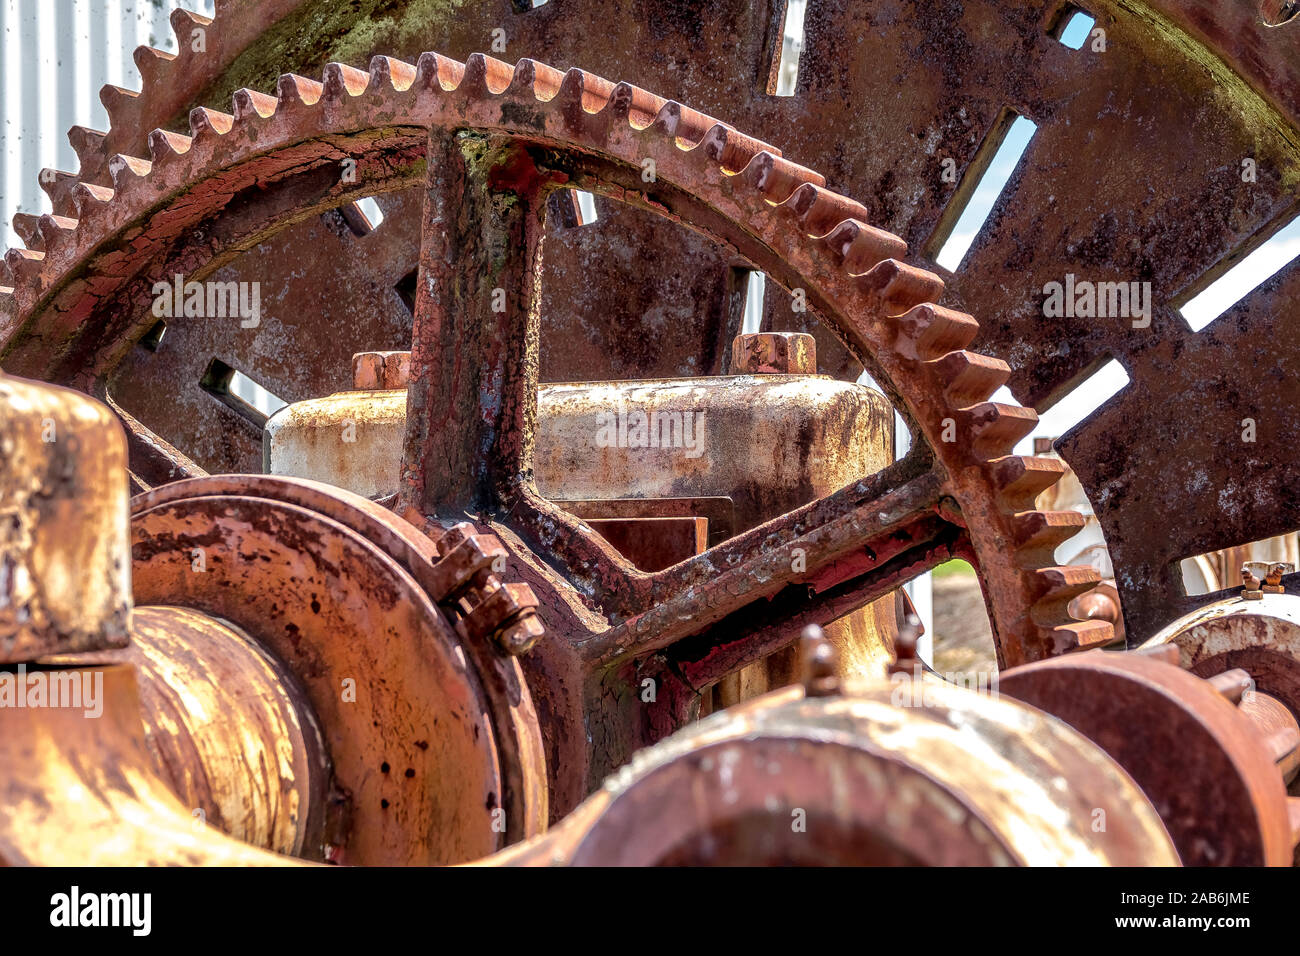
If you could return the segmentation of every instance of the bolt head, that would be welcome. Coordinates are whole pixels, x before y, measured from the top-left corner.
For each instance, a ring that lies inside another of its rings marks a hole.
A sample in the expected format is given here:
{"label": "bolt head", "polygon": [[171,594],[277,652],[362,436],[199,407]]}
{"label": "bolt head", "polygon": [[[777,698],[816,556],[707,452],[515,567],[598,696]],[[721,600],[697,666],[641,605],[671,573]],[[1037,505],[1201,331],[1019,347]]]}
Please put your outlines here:
{"label": "bolt head", "polygon": [[389,352],[363,352],[354,354],[352,361],[353,381],[355,390],[395,390],[408,388],[410,379],[410,361],[411,353],[407,351],[393,351]]}
{"label": "bolt head", "polygon": [[734,374],[816,374],[816,344],[812,335],[805,333],[781,332],[742,333],[733,340],[732,359],[732,370]]}
{"label": "bolt head", "polygon": [[544,626],[536,614],[525,613],[498,633],[496,641],[502,651],[511,656],[520,656],[530,651],[545,634]]}

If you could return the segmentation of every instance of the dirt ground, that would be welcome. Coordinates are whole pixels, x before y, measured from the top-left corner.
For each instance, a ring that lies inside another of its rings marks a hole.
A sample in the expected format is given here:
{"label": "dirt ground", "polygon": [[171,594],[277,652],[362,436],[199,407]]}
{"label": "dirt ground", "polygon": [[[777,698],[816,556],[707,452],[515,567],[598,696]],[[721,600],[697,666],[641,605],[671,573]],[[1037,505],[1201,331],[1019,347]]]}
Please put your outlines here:
{"label": "dirt ground", "polygon": [[991,630],[978,580],[972,570],[944,570],[948,573],[936,573],[933,579],[934,637],[934,668],[941,673],[958,672],[991,672],[997,669]]}

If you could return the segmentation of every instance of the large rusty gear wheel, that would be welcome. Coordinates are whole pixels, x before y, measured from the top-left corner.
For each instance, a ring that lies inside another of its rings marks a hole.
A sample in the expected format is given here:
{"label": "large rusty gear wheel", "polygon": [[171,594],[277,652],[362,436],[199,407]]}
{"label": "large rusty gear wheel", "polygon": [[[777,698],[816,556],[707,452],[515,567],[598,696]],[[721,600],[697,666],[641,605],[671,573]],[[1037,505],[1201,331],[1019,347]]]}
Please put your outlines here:
{"label": "large rusty gear wheel", "polygon": [[[1110,357],[1124,365],[1132,384],[1059,443],[1101,520],[1123,598],[1130,645],[1212,596],[1184,596],[1178,559],[1300,528],[1294,457],[1300,423],[1278,397],[1279,384],[1295,378],[1297,339],[1288,326],[1300,279],[1294,263],[1202,332],[1189,330],[1176,308],[1292,215],[1300,123],[1300,23],[1280,0],[1094,0],[1084,5],[1105,32],[1105,52],[1067,49],[1054,39],[1072,6],[1052,0],[970,2],[940,16],[931,3],[897,0],[880,6],[816,1],[809,8],[795,96],[769,95],[785,10],[782,2],[691,4],[569,0],[529,10],[511,0],[483,3],[431,24],[413,3],[363,5],[344,18],[325,0],[219,1],[206,53],[139,51],[143,92],[104,91],[113,126],[107,136],[75,130],[84,181],[105,185],[113,153],[141,154],[153,126],[178,129],[190,105],[220,103],[237,85],[269,82],[268,64],[311,73],[327,60],[384,51],[411,55],[427,44],[460,56],[485,45],[493,27],[505,27],[511,50],[543,51],[553,63],[577,62],[660,89],[688,83],[692,103],[790,149],[864,203],[874,223],[903,237],[930,263],[936,237],[950,227],[954,193],[979,166],[1011,109],[1034,120],[1039,132],[948,290],[956,305],[986,319],[976,345],[1010,363],[1015,397],[1040,409],[1050,406]],[[677,362],[699,375],[723,371],[725,284],[698,280],[711,269],[720,277],[733,265],[724,250],[692,247],[697,279],[687,289],[700,320],[681,335],[695,347],[652,354],[591,325],[613,301],[643,301],[682,277],[628,279],[603,264],[604,231],[633,229],[642,250],[667,249],[665,228],[612,205],[600,224],[551,236],[548,305],[571,297],[577,275],[586,283],[566,322],[600,345],[570,352],[576,369],[608,361],[610,376],[679,374]],[[1145,332],[1083,319],[1043,321],[1038,290],[1072,271],[1099,281],[1152,281],[1155,319]],[[400,281],[414,260],[414,208],[392,196],[382,228],[357,246],[380,242],[383,282]],[[252,354],[249,367],[291,401],[344,388],[342,365],[323,361],[309,373],[280,368],[271,356]],[[318,302],[347,318],[357,297],[355,276],[343,276],[326,294],[296,289],[286,300]],[[395,298],[359,348],[398,347],[405,319]],[[174,369],[140,383],[138,415],[162,421],[185,404],[149,398]],[[210,447],[219,468],[247,470],[257,458],[251,439],[244,447]],[[307,223],[281,234],[256,267],[265,269],[311,232]],[[856,375],[853,357],[822,339],[822,370]],[[546,378],[564,380],[566,356],[542,344]],[[56,212],[66,215],[73,176],[52,183]],[[1255,161],[1259,180],[1245,185],[1239,175],[1243,158]],[[1259,425],[1254,443],[1243,447],[1240,424],[1248,418]],[[22,224],[34,250],[43,242],[35,219]],[[789,310],[772,301],[769,321],[790,324]],[[195,24],[192,14],[173,18],[183,41]],[[596,35],[584,27],[597,19],[620,26]],[[956,182],[939,177],[945,159],[955,162]],[[1275,374],[1234,375],[1232,369],[1274,369]]]}
{"label": "large rusty gear wheel", "polygon": [[[416,66],[379,56],[368,73],[331,63],[321,83],[290,75],[280,78],[277,97],[246,90],[235,94],[233,116],[196,109],[190,137],[157,130],[150,138],[151,160],[118,157],[111,165],[114,187],[76,186],[76,219],[49,219],[44,251],[10,257],[17,286],[0,300],[7,370],[104,394],[108,376],[154,321],[146,308],[156,279],[180,272],[200,281],[230,257],[293,221],[364,194],[408,187],[428,168],[422,273],[416,308],[411,417],[400,502],[420,514],[494,514],[514,529],[608,619],[575,648],[586,670],[606,670],[698,637],[674,663],[695,691],[789,639],[794,623],[834,619],[954,554],[966,556],[979,568],[1004,665],[1032,660],[1109,640],[1108,623],[1069,621],[1065,605],[1097,580],[1089,569],[1050,567],[1053,546],[1078,527],[1078,516],[1033,511],[1033,497],[1059,475],[1059,464],[1009,454],[1036,418],[1031,411],[987,401],[1009,374],[1004,363],[962,350],[978,330],[971,317],[930,303],[944,288],[937,276],[899,263],[904,243],[866,224],[864,207],[824,188],[821,177],[712,118],[624,83],[617,85],[576,69],[565,74],[525,59],[516,68],[477,54],[465,64],[427,53]],[[529,478],[536,396],[537,272],[546,195],[559,187],[577,186],[653,210],[729,244],[787,289],[801,288],[846,347],[870,367],[924,441],[897,465],[657,574],[640,574],[573,518],[536,495]],[[136,456],[166,458],[166,445],[126,415]],[[489,269],[510,305],[495,313],[479,277]],[[357,160],[356,183],[338,174],[347,159]],[[752,634],[743,642],[722,641],[739,624]],[[655,182],[641,177],[646,159],[655,160]],[[940,440],[955,423],[959,441]]]}

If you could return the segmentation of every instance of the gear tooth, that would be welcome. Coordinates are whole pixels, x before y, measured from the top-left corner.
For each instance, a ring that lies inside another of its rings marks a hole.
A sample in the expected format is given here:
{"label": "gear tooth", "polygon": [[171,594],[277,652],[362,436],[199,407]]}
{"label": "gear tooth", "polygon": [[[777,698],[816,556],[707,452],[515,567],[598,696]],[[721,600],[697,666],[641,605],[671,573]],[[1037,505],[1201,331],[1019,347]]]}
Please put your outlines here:
{"label": "gear tooth", "polygon": [[100,89],[100,99],[109,116],[111,129],[128,128],[129,120],[129,113],[135,109],[140,94],[135,91],[113,85],[106,85]]}
{"label": "gear tooth", "polygon": [[75,125],[69,129],[68,136],[69,141],[78,157],[79,163],[83,170],[95,166],[97,161],[101,161],[105,151],[106,133],[79,125]]}
{"label": "gear tooth", "polygon": [[112,201],[116,192],[110,188],[87,183],[77,183],[72,192],[71,201],[72,207],[77,211],[77,220],[84,220],[93,215]]}
{"label": "gear tooth", "polygon": [[535,60],[523,58],[510,68],[510,81],[507,87],[503,92],[509,96],[522,99],[535,98],[535,85],[537,77]]}
{"label": "gear tooth", "polygon": [[337,101],[361,95],[369,85],[370,78],[369,74],[342,63],[333,62],[325,65],[323,73],[323,99]]}
{"label": "gear tooth", "polygon": [[1098,619],[1085,621],[1070,621],[1053,626],[1040,628],[1054,656],[1101,648],[1112,643],[1115,639],[1114,628],[1110,622]]}
{"label": "gear tooth", "polygon": [[166,66],[176,59],[176,55],[168,52],[147,46],[139,46],[133,52],[133,59],[139,71],[144,87],[157,83],[164,72]]}
{"label": "gear tooth", "polygon": [[1031,409],[1016,405],[1010,405],[994,402],[984,402],[959,411],[958,415],[964,426],[964,431],[972,436],[971,445],[973,451],[980,458],[986,460],[1007,455],[1017,442],[1031,433],[1038,420],[1037,414]]}
{"label": "gear tooth", "polygon": [[768,202],[779,204],[785,202],[794,190],[807,183],[824,184],[824,179],[818,174],[783,158],[770,151],[761,151],[753,157],[739,175],[742,180],[760,191]]}
{"label": "gear tooth", "polygon": [[454,91],[459,87],[464,76],[465,67],[463,63],[435,53],[427,52],[418,57],[417,66],[416,88],[421,91],[437,89],[442,92]]}
{"label": "gear tooth", "polygon": [[798,218],[805,233],[813,237],[825,237],[839,224],[847,219],[868,220],[868,211],[859,203],[839,194],[813,184],[806,184],[797,189],[780,208]]}
{"label": "gear tooth", "polygon": [[1037,567],[1052,563],[1055,550],[1059,545],[1075,535],[1086,525],[1086,518],[1078,512],[1066,511],[1035,511],[1020,512],[1012,517],[1011,525],[1017,551],[1025,566]]}
{"label": "gear tooth", "polygon": [[459,89],[461,92],[478,93],[487,91],[487,78],[488,74],[487,57],[481,53],[472,53],[466,58],[464,71]]}
{"label": "gear tooth", "polygon": [[1038,495],[1054,485],[1064,474],[1067,466],[1058,459],[1045,457],[1012,455],[991,461],[989,471],[990,478],[999,492],[999,498],[1004,507],[1013,512],[1032,510]]}
{"label": "gear tooth", "polygon": [[173,32],[178,42],[178,49],[184,51],[191,48],[187,43],[192,37],[193,28],[205,28],[213,24],[213,19],[192,11],[182,8],[176,8],[171,13],[169,19]]}
{"label": "gear tooth", "polygon": [[588,75],[580,69],[574,68],[565,72],[560,88],[555,98],[555,105],[562,109],[585,109],[587,102],[586,90]]}
{"label": "gear tooth", "polygon": [[186,153],[190,150],[193,142],[191,137],[161,129],[155,129],[149,135],[151,162],[155,164]]}
{"label": "gear tooth", "polygon": [[373,92],[407,92],[415,82],[417,73],[416,67],[404,61],[386,56],[374,56],[371,61],[369,71],[370,80],[369,89]]}
{"label": "gear tooth", "polygon": [[39,217],[38,228],[42,251],[47,254],[63,245],[74,237],[78,220],[58,215],[46,214]]}
{"label": "gear tooth", "polygon": [[954,408],[964,408],[988,399],[1010,378],[1010,368],[1004,361],[977,353],[962,350],[950,352],[930,363],[937,371],[939,380],[947,382],[945,394],[950,406]]}
{"label": "gear tooth", "polygon": [[192,138],[197,140],[206,135],[224,135],[230,132],[234,123],[234,116],[201,106],[191,111],[189,118]]}
{"label": "gear tooth", "polygon": [[27,248],[38,249],[40,241],[39,224],[40,216],[26,213],[16,213],[12,220],[13,228]]}
{"label": "gear tooth", "polygon": [[1102,618],[1078,620],[1069,612],[1070,603],[1076,598],[1094,589],[1100,582],[1100,575],[1091,567],[1080,566],[1041,567],[1028,572],[1030,594],[1037,596],[1030,609],[1030,618],[1034,623],[1050,656],[1102,647],[1113,642],[1115,635],[1113,623]]}
{"label": "gear tooth", "polygon": [[674,138],[677,146],[683,149],[692,149],[718,121],[713,118],[674,101],[667,101],[659,110],[651,127],[653,132]]}
{"label": "gear tooth", "polygon": [[[169,16],[169,20],[176,43],[177,53],[174,65],[170,67],[169,72],[172,76],[183,76],[196,59],[205,55],[207,48],[206,30],[213,24],[213,19],[183,8],[175,8]],[[197,41],[201,36],[203,41],[200,49],[196,49]]]}
{"label": "gear tooth", "polygon": [[913,308],[895,319],[896,333],[895,350],[907,357],[924,361],[941,357],[948,352],[967,347],[978,332],[978,325],[972,317],[966,314],[927,302]]}
{"label": "gear tooth", "polygon": [[652,125],[665,100],[627,82],[618,82],[611,91],[607,107],[613,117],[627,123],[637,130],[642,130]]}
{"label": "gear tooth", "polygon": [[255,118],[260,119],[266,119],[273,116],[278,105],[278,101],[275,97],[242,87],[232,94],[233,115],[236,122]]}
{"label": "gear tooth", "polygon": [[650,128],[653,132],[670,137],[676,137],[678,128],[681,124],[683,108],[678,102],[669,100],[665,102],[660,108]]}
{"label": "gear tooth", "polygon": [[[572,68],[565,72],[560,89],[557,95],[562,103],[576,102],[581,104],[584,94],[587,76],[581,69]],[[467,62],[467,74],[469,67]]]}
{"label": "gear tooth", "polygon": [[[902,239],[886,231],[874,227],[858,219],[846,219],[838,224],[822,240],[853,275],[861,275],[884,261],[900,259],[906,255],[907,245]],[[934,301],[938,295],[908,302],[904,309],[923,301]]]}
{"label": "gear tooth", "polygon": [[766,143],[738,132],[727,124],[715,123],[706,133],[700,144],[706,157],[717,163],[726,171],[734,173],[742,171],[758,154],[766,152],[780,157],[779,151]]}
{"label": "gear tooth", "polygon": [[1033,606],[1035,620],[1051,626],[1070,619],[1066,609],[1071,600],[1095,587],[1100,581],[1100,574],[1091,567],[1071,565],[1067,566],[1052,566],[1035,569],[1031,572],[1036,582],[1035,589],[1038,597]]}
{"label": "gear tooth", "polygon": [[69,172],[47,168],[42,170],[39,176],[40,185],[50,199],[54,211],[61,214],[67,214],[73,207],[72,193],[79,181],[77,176]]}
{"label": "gear tooth", "polygon": [[481,53],[474,53],[466,60],[464,77],[462,83],[462,92],[498,95],[504,93],[511,85],[513,77],[513,66]]}
{"label": "gear tooth", "polygon": [[[935,303],[944,294],[945,282],[934,273],[908,265],[895,259],[887,259],[872,267],[860,276],[856,277],[855,284],[859,292],[869,297],[873,308],[879,315],[898,316],[920,305]],[[964,317],[970,322],[975,322],[968,316]],[[963,346],[969,343],[968,339],[963,342]]]}
{"label": "gear tooth", "polygon": [[5,252],[4,260],[13,278],[15,288],[21,285],[32,284],[38,280],[45,254],[41,252],[24,248],[11,248]]}
{"label": "gear tooth", "polygon": [[113,182],[115,191],[120,192],[125,188],[149,174],[152,164],[147,160],[122,154],[116,154],[109,160],[109,172]]}
{"label": "gear tooth", "polygon": [[323,95],[323,85],[319,82],[293,74],[282,74],[277,81],[277,95],[279,103],[284,107],[300,106],[309,107],[315,105]]}

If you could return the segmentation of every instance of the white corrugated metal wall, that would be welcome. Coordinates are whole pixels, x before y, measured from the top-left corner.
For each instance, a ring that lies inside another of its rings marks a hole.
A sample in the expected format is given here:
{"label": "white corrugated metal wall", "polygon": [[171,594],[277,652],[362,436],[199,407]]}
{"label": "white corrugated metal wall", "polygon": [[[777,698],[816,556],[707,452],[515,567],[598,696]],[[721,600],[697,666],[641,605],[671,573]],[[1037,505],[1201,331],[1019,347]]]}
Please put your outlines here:
{"label": "white corrugated metal wall", "polygon": [[138,90],[140,81],[131,55],[138,45],[149,45],[174,53],[176,44],[168,18],[177,5],[211,17],[214,0],[189,0],[183,4],[168,0],[0,0],[0,76],[4,85],[0,100],[0,219],[4,220],[0,248],[20,244],[10,225],[14,212],[40,213],[49,211],[49,204],[39,186],[38,171],[46,167],[76,172],[77,161],[65,134],[73,124],[101,130],[107,129],[107,115],[99,99],[99,89],[107,83]]}

